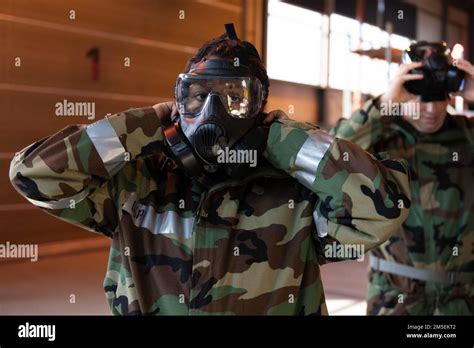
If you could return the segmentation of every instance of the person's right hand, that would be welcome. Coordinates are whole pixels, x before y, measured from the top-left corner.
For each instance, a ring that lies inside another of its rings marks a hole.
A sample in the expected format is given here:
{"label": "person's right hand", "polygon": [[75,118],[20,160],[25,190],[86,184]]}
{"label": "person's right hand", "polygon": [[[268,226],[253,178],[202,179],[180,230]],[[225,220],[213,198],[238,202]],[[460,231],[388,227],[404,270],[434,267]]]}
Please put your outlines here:
{"label": "person's right hand", "polygon": [[165,127],[170,125],[172,123],[171,116],[171,115],[176,113],[176,105],[174,101],[171,101],[167,102],[160,103],[153,105],[153,107],[157,115],[160,120],[160,124]]}
{"label": "person's right hand", "polygon": [[465,78],[464,76],[465,82],[464,89],[458,94],[470,102],[474,102],[474,65],[472,65],[469,61],[461,59],[460,59],[456,61],[456,65],[459,69],[465,72]]}
{"label": "person's right hand", "polygon": [[401,64],[396,74],[393,79],[390,83],[388,88],[386,92],[381,96],[380,101],[385,102],[400,103],[410,101],[417,97],[410,93],[405,89],[404,84],[406,81],[415,80],[419,80],[423,78],[423,74],[412,74],[409,72],[413,69],[421,67],[424,64],[421,62],[414,62],[416,63],[405,64]]}

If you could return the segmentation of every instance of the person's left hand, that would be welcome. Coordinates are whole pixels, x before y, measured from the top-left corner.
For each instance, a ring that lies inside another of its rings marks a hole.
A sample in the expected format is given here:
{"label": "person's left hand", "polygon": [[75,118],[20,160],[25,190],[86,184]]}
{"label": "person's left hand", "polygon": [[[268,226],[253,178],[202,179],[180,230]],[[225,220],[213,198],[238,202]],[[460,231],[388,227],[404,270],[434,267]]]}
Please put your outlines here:
{"label": "person's left hand", "polygon": [[266,125],[270,125],[276,120],[286,119],[289,117],[281,110],[274,110],[270,112],[269,112],[265,118],[264,117],[263,124]]}
{"label": "person's left hand", "polygon": [[456,67],[465,72],[465,83],[463,91],[458,94],[463,97],[465,99],[470,102],[474,102],[474,67],[469,61],[462,59],[458,59],[456,62]]}
{"label": "person's left hand", "polygon": [[171,125],[172,121],[171,116],[177,113],[176,104],[174,101],[167,101],[169,102],[164,102],[156,104],[152,106],[156,113],[161,125],[166,127],[170,125]]}

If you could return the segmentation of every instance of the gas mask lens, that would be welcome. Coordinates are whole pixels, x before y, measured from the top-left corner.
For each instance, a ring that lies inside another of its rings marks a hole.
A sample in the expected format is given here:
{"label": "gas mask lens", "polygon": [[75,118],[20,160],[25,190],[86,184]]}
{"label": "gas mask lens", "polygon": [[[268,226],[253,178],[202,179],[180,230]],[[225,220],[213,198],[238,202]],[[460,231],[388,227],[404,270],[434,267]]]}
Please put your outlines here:
{"label": "gas mask lens", "polygon": [[435,44],[432,43],[424,45],[414,45],[407,49],[406,50],[403,55],[403,63],[408,64],[414,62],[420,61],[424,61],[431,57],[440,57],[437,59],[442,60],[449,55],[450,51],[449,47],[444,43],[437,43]]}
{"label": "gas mask lens", "polygon": [[200,112],[211,94],[218,95],[224,107],[229,115],[236,118],[246,118],[255,116],[259,111],[263,102],[262,86],[260,82],[257,78],[249,77],[221,77],[190,74],[180,74],[177,81],[176,88],[176,100],[180,114],[190,117]]}

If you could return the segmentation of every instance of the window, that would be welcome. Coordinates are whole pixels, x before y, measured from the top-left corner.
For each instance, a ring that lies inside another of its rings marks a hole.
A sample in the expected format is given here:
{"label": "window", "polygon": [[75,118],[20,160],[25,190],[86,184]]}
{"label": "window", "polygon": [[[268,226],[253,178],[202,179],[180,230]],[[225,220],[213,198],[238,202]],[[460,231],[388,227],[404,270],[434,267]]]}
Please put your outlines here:
{"label": "window", "polygon": [[328,84],[330,88],[376,95],[382,93],[386,88],[390,79],[397,70],[398,64],[354,53],[357,49],[379,49],[390,46],[394,48],[403,49],[409,46],[410,40],[402,36],[388,33],[373,25],[358,22],[357,20],[333,13],[328,17],[317,12],[305,9],[275,0],[269,0],[268,6],[267,67],[269,78],[324,87]]}
{"label": "window", "polygon": [[304,9],[274,0],[270,0],[268,4],[267,53],[267,71],[270,78],[275,79],[311,85],[319,85],[321,81],[322,35],[322,15],[316,12]]}
{"label": "window", "polygon": [[410,39],[394,34],[390,35],[386,32],[375,26],[365,23],[360,23],[353,19],[336,14],[331,14],[330,19],[331,26],[330,39],[329,76],[329,87],[336,89],[355,91],[361,92],[367,94],[376,95],[381,93],[387,88],[389,80],[397,70],[398,64],[388,62],[381,59],[371,58],[367,56],[354,53],[355,50],[360,49],[364,50],[373,49],[380,49],[388,46],[390,39],[390,46],[394,48],[403,49],[409,46]]}

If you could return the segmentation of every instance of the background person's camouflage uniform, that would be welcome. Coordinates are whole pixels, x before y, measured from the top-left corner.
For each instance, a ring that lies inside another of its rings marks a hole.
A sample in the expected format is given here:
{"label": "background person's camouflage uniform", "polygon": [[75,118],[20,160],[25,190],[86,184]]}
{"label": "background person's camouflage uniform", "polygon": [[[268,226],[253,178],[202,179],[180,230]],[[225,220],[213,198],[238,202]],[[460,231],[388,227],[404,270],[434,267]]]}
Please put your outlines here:
{"label": "background person's camouflage uniform", "polygon": [[[342,140],[337,140],[312,126],[287,120],[274,122],[270,129],[266,156],[279,170],[261,163],[254,173],[239,181],[228,181],[212,184],[204,180],[190,181],[163,153],[163,135],[159,120],[153,108],[143,108],[120,113],[89,126],[71,126],[30,146],[19,153],[12,162],[10,174],[14,186],[35,205],[64,220],[104,234],[112,238],[109,263],[104,286],[112,312],[119,315],[152,314],[202,315],[207,314],[327,314],[319,267],[324,262],[323,245],[335,241],[348,244],[361,243],[366,249],[373,248],[388,238],[407,216],[410,202],[406,165],[400,162],[385,160],[380,162],[357,146]],[[351,161],[343,161],[342,153],[350,154]],[[132,161],[124,162],[128,152]],[[401,210],[396,202],[403,202]]]}
{"label": "background person's camouflage uniform", "polygon": [[[371,99],[348,119],[341,119],[333,132],[337,136],[353,142],[371,152],[387,151],[391,158],[403,158],[409,162],[412,204],[409,216],[400,229],[378,248],[373,250],[373,254],[380,258],[408,265],[435,271],[474,272],[474,190],[474,120],[463,116],[447,116],[442,129],[432,134],[421,134],[407,122],[396,116],[383,116]],[[368,314],[412,314],[416,315],[447,314],[474,314],[474,290],[471,283],[459,284],[454,286],[437,282],[413,280],[406,277],[371,270],[368,297]]]}

